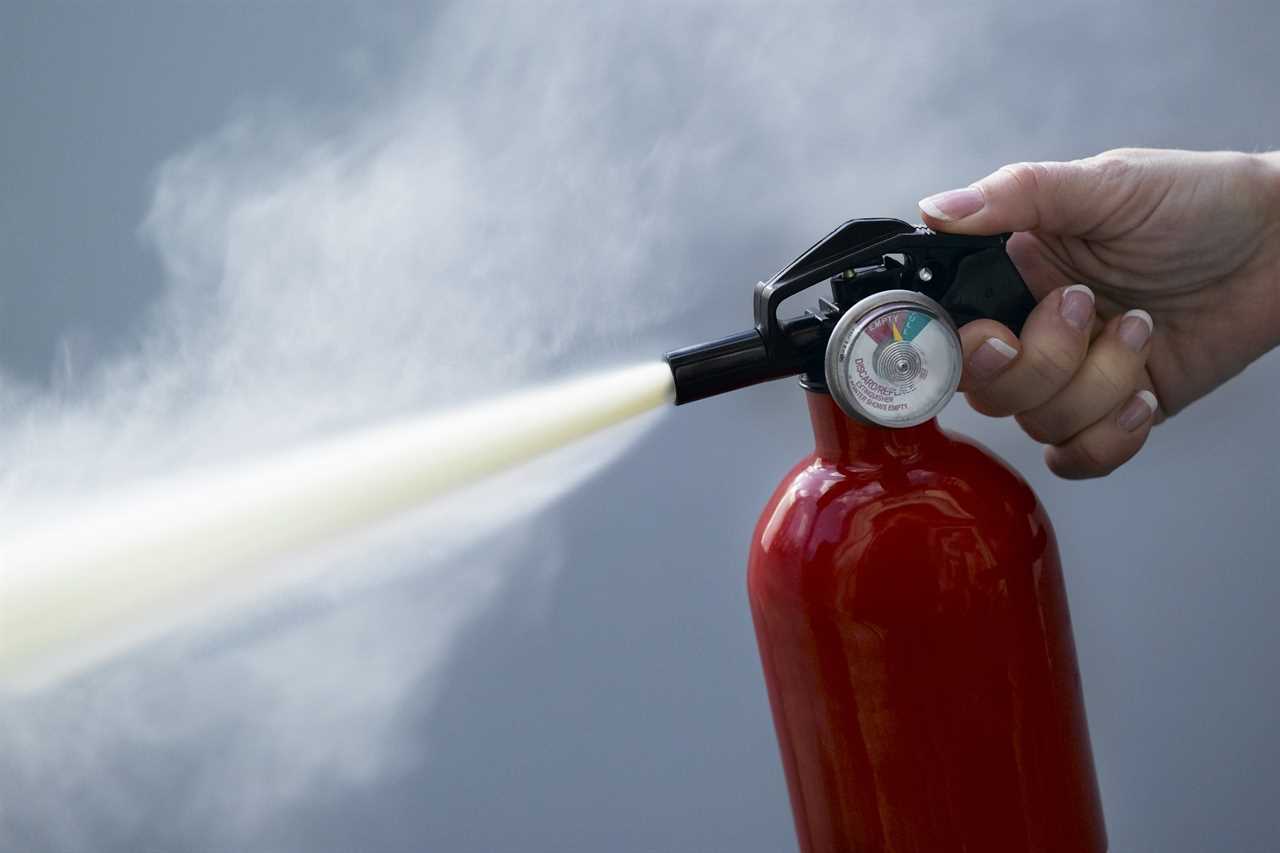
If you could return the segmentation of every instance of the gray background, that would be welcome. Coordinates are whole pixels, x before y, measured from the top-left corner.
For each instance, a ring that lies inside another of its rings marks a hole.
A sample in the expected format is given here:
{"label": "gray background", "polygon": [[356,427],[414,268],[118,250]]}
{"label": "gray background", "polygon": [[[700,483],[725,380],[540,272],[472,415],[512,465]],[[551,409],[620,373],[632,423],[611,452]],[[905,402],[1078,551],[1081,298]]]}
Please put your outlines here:
{"label": "gray background", "polygon": [[[743,565],[750,528],[771,487],[809,443],[800,391],[785,381],[680,410],[658,422],[615,466],[534,518],[531,536],[553,538],[562,564],[538,619],[522,616],[530,585],[516,577],[456,640],[443,689],[405,693],[394,710],[394,767],[310,785],[238,834],[227,835],[188,780],[239,732],[234,714],[164,739],[105,740],[111,758],[82,773],[35,765],[7,772],[0,753],[0,837],[6,849],[181,850],[794,850],[791,824],[745,601]],[[730,151],[671,197],[684,203],[665,212],[677,233],[643,268],[653,277],[675,267],[688,296],[624,345],[582,345],[583,359],[654,352],[746,326],[750,286],[844,216],[913,214],[916,197],[970,181],[1006,161],[1079,156],[1122,145],[1263,149],[1280,144],[1276,4],[1263,1],[1216,4],[1056,4],[1041,11],[994,3],[945,15],[920,5],[888,14],[869,4],[849,7],[835,19],[859,36],[846,55],[799,22],[784,61],[768,71],[779,87],[760,94],[724,91],[700,60],[719,31],[778,25],[775,12],[550,6],[536,23],[552,33],[582,15],[613,22],[601,36],[618,58],[592,71],[630,102],[603,115],[602,144],[627,161],[651,139],[722,101],[759,106],[757,113],[731,109],[717,120]],[[1280,832],[1280,737],[1273,728],[1280,696],[1274,526],[1280,490],[1274,443],[1280,363],[1272,356],[1155,433],[1139,459],[1102,483],[1059,483],[1043,470],[1037,449],[1008,424],[984,421],[956,402],[943,420],[981,438],[1027,475],[1049,508],[1060,536],[1112,849],[1272,851]],[[137,235],[159,162],[215,131],[248,102],[342,118],[404,67],[427,62],[416,45],[435,25],[436,10],[350,4],[5,4],[0,12],[0,363],[12,381],[54,395],[73,367],[128,351],[165,280]],[[374,613],[414,594],[413,576],[354,605]],[[639,59],[663,96],[639,97],[629,88]],[[198,657],[153,675],[176,690]],[[498,26],[478,55],[502,56],[511,31]],[[43,705],[10,699],[9,725]],[[506,12],[472,7],[478,33]],[[76,714],[75,687],[46,699]],[[859,76],[882,61],[898,70],[872,78]],[[567,370],[577,356],[572,348],[547,370]],[[237,685],[226,683],[219,698],[234,707]],[[769,62],[765,31],[760,52],[741,61]],[[462,75],[451,97],[470,97]]]}

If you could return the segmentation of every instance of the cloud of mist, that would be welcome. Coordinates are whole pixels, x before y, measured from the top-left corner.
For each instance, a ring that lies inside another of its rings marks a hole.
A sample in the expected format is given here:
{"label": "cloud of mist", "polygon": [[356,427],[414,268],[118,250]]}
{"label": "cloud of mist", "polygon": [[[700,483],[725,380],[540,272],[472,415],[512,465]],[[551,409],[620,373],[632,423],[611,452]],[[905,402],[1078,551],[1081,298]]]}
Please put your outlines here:
{"label": "cloud of mist", "polygon": [[[874,30],[848,5],[813,8],[804,18],[770,5],[727,10],[673,2],[640,18],[591,3],[452,7],[435,20],[402,74],[379,99],[333,114],[252,110],[157,168],[153,200],[140,234],[163,263],[167,287],[133,353],[43,391],[0,380],[0,516],[9,527],[72,498],[183,468],[249,457],[356,424],[487,395],[574,370],[656,356],[663,321],[716,300],[722,274],[739,312],[713,332],[730,332],[749,320],[743,288],[777,255],[751,247],[763,234],[795,249],[854,210],[903,213],[900,185],[856,178],[889,163],[918,95],[869,100],[945,50],[946,25],[895,42],[893,62],[879,48],[885,29],[911,24],[907,12],[878,12]],[[163,784],[190,807],[164,816],[177,839],[197,834],[216,848],[235,847],[290,802],[396,772],[397,762],[423,760],[387,752],[404,699],[429,696],[457,638],[501,589],[518,584],[536,609],[557,568],[553,513],[527,516],[620,451],[632,433],[578,450],[516,480],[529,490],[500,511],[491,504],[503,486],[317,555],[327,578],[220,626],[191,629],[56,689],[6,701],[0,712],[0,847],[75,850],[123,845],[153,815],[138,793]],[[911,143],[917,165],[942,149],[946,116]],[[197,767],[166,761],[195,739],[223,745]],[[730,244],[744,246],[740,267],[709,271],[699,259]],[[151,776],[99,784],[138,753]],[[834,116],[866,115],[841,133],[828,133],[815,104]],[[387,575],[381,586],[352,579]]]}
{"label": "cloud of mist", "polygon": [[[495,53],[462,9],[423,38],[420,61],[379,100],[335,115],[251,111],[157,168],[152,204],[140,233],[162,262],[167,287],[133,353],[82,373],[67,364],[54,391],[33,390],[0,376],[0,515],[7,530],[69,502],[178,470],[253,457],[352,425],[498,393],[540,379],[656,355],[645,335],[672,309],[682,280],[654,275],[678,267],[669,216],[687,158],[701,156],[655,134],[621,147],[611,135],[633,103],[616,100],[593,66],[612,59],[585,21],[551,50],[525,12],[488,34],[509,48]],[[534,615],[558,564],[552,519],[529,515],[615,456],[637,433],[633,428],[587,443],[367,536],[298,559],[317,580],[222,623],[192,627],[60,686],[6,700],[0,712],[0,847],[92,850],[125,842],[148,818],[147,789],[177,787],[190,808],[164,819],[223,846],[248,837],[271,815],[297,798],[393,772],[398,758],[385,752],[404,696],[427,702],[456,638],[502,587],[520,586]],[[185,743],[213,740],[225,746],[198,766],[173,766]],[[149,752],[155,777],[100,783]]]}

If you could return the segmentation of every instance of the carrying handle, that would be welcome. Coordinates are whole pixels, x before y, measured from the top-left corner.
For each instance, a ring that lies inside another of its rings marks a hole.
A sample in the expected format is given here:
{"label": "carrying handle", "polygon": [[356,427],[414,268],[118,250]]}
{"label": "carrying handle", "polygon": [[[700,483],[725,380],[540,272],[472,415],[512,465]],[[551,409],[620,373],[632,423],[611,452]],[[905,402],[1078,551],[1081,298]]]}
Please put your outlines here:
{"label": "carrying handle", "polygon": [[[924,293],[944,305],[958,326],[983,316],[1003,323],[1017,334],[1036,301],[1005,251],[1008,234],[986,236],[942,234],[895,219],[857,219],[844,223],[768,280],[755,286],[754,305],[756,327],[767,350],[780,358],[794,354],[783,322],[778,315],[779,306],[788,298],[843,273],[846,281],[834,293],[840,308],[880,290],[906,288]],[[902,266],[885,262],[888,255],[903,255]],[[857,275],[871,266],[873,275]]]}

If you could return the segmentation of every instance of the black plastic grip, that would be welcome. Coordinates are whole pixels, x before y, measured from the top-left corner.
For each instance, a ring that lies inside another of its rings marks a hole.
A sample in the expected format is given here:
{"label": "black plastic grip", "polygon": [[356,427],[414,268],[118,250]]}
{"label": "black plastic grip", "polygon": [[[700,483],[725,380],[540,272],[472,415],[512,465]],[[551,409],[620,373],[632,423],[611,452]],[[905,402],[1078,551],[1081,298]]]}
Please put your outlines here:
{"label": "black plastic grip", "polygon": [[967,255],[961,260],[957,268],[955,279],[940,301],[950,314],[956,325],[961,326],[973,320],[987,318],[1001,322],[1018,336],[1027,317],[1037,303],[1002,246]]}

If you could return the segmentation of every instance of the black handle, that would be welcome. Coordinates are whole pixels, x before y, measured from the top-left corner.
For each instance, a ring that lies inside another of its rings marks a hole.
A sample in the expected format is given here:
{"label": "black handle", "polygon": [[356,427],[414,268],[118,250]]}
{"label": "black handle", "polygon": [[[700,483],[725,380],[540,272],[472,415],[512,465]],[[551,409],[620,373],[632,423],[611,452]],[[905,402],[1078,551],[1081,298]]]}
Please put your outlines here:
{"label": "black handle", "polygon": [[1018,336],[1028,315],[1037,303],[1002,246],[973,253],[963,258],[958,265],[954,281],[939,301],[948,310],[957,326],[982,318],[988,318],[1004,324]]}

